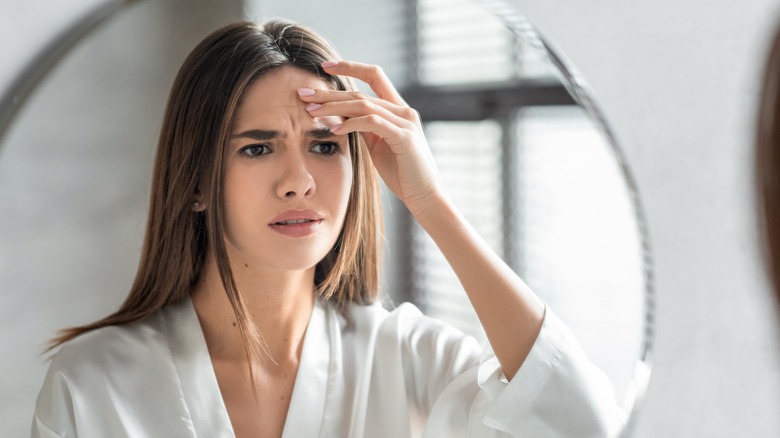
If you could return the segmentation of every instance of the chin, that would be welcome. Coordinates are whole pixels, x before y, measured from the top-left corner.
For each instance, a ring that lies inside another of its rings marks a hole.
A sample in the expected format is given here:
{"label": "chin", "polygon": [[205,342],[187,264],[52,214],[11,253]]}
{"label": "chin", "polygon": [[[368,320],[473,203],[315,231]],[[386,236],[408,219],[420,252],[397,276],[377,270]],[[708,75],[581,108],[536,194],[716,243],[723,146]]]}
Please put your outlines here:
{"label": "chin", "polygon": [[283,254],[275,255],[273,259],[269,260],[269,264],[278,269],[290,271],[303,271],[314,268],[327,254],[327,251],[291,251]]}
{"label": "chin", "polygon": [[302,261],[299,260],[295,261],[290,261],[290,263],[285,263],[281,261],[276,263],[274,267],[280,270],[287,271],[292,271],[296,272],[300,271],[304,271],[315,268],[317,263],[316,262],[312,264],[305,264],[300,262]]}

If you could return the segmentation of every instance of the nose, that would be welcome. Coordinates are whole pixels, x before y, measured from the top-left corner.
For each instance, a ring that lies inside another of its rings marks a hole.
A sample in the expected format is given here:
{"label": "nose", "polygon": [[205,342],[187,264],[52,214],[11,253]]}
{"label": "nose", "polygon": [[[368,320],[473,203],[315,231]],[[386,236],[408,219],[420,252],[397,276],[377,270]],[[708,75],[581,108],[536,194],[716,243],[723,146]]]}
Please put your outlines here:
{"label": "nose", "polygon": [[275,189],[277,196],[281,199],[287,199],[308,198],[312,196],[316,187],[314,179],[308,168],[307,164],[304,159],[297,154],[290,152],[280,165],[283,166]]}

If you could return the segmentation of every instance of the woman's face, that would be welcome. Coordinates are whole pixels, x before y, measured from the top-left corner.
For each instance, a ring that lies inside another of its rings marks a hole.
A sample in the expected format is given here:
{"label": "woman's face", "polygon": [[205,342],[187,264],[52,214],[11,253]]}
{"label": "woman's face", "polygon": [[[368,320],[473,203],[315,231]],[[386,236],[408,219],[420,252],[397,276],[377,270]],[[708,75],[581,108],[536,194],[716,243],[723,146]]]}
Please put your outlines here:
{"label": "woman's face", "polygon": [[352,181],[352,168],[347,135],[336,136],[329,131],[330,127],[343,121],[340,117],[311,118],[297,94],[298,88],[331,88],[327,83],[311,73],[291,67],[283,67],[264,75],[248,88],[239,107],[226,153],[224,191],[227,240],[233,262],[252,267],[286,270],[302,270],[314,267],[333,247],[344,222]]}

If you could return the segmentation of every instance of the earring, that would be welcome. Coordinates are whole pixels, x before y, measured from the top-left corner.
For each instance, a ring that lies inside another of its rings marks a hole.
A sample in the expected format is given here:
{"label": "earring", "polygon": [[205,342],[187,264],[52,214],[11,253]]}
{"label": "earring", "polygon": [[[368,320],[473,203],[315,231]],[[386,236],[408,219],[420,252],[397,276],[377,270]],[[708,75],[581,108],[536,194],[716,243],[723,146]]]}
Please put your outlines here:
{"label": "earring", "polygon": [[198,210],[200,205],[199,202],[195,201],[193,204],[193,209],[197,211]]}

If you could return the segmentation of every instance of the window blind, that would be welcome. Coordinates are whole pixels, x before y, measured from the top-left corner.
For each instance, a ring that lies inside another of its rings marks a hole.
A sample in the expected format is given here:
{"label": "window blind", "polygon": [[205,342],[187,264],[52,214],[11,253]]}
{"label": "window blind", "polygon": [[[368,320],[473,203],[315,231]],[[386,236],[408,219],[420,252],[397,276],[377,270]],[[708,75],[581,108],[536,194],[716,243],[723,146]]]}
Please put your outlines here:
{"label": "window blind", "polygon": [[[498,254],[502,253],[503,230],[501,176],[499,170],[501,166],[501,126],[496,121],[488,120],[477,122],[433,122],[426,124],[426,136],[445,187],[457,208],[475,229]],[[423,291],[421,305],[429,315],[443,320],[480,339],[484,337],[481,327],[463,289],[454,273],[432,240],[416,223],[413,230],[414,278],[417,288]]]}
{"label": "window blind", "polygon": [[487,82],[501,82],[521,77],[525,78],[551,76],[552,71],[542,57],[524,41],[513,34],[500,18],[487,11],[478,2],[467,0],[418,0],[416,11],[418,49],[418,73],[420,82],[424,84],[439,85]]}

